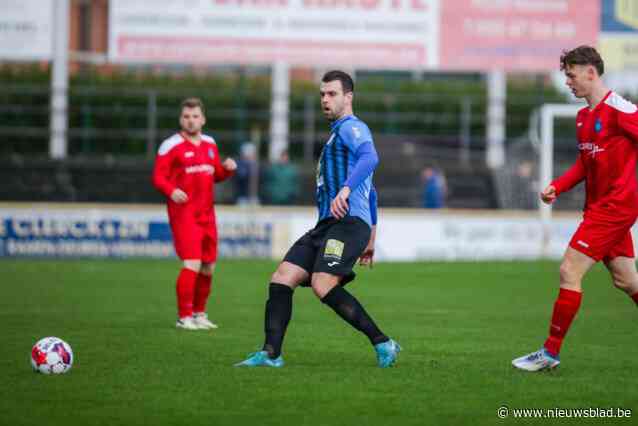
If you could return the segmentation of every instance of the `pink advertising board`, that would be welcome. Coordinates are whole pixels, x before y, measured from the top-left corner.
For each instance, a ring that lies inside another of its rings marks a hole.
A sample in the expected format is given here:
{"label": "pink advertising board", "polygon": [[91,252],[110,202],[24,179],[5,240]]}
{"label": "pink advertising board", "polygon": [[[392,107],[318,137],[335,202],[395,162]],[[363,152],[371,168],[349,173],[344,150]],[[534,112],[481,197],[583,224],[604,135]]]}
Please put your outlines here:
{"label": "pink advertising board", "polygon": [[561,50],[583,44],[596,45],[600,31],[600,0],[188,0],[109,0],[109,57],[111,61],[123,63],[188,63],[266,65],[281,60],[295,66],[321,67],[336,66],[366,69],[414,69],[483,71],[493,69],[532,71],[556,70]]}
{"label": "pink advertising board", "polygon": [[440,68],[450,70],[481,70],[502,69],[510,71],[541,71],[558,69],[559,59],[562,50],[585,44],[596,45],[600,29],[600,2],[592,0],[446,0],[441,2],[440,49]]}

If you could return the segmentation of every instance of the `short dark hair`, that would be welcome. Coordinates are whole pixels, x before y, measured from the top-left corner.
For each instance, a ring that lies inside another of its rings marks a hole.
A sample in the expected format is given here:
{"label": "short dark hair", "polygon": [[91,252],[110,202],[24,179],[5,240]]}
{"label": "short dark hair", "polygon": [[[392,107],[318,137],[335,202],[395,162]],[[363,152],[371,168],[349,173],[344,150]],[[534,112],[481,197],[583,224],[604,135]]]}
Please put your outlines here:
{"label": "short dark hair", "polygon": [[323,77],[321,81],[327,83],[332,81],[339,80],[341,83],[344,94],[354,92],[354,84],[353,80],[350,75],[345,72],[338,70],[331,70],[333,71],[326,72]]}
{"label": "short dark hair", "polygon": [[200,108],[201,111],[203,115],[205,114],[205,110],[204,105],[201,99],[196,97],[191,97],[183,100],[181,104],[181,111],[185,108]]}
{"label": "short dark hair", "polygon": [[560,68],[562,72],[569,67],[575,65],[593,65],[597,71],[599,76],[602,76],[604,72],[604,62],[597,50],[591,46],[583,45],[570,50],[564,50],[560,58]]}

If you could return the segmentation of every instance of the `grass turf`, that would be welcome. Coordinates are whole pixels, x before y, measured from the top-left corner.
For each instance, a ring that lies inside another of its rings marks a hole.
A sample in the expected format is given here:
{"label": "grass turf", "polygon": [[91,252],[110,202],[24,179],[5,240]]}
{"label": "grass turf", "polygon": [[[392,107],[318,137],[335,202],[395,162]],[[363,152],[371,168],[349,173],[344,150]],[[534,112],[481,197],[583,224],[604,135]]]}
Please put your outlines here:
{"label": "grass turf", "polygon": [[[309,289],[299,289],[294,296],[293,318],[284,345],[284,369],[240,369],[231,367],[262,344],[263,311],[269,277],[276,263],[267,261],[223,260],[217,268],[209,313],[221,328],[210,332],[187,332],[174,329],[174,281],[180,264],[168,261],[88,261],[0,260],[2,345],[1,356],[0,425],[348,425],[545,424],[568,422],[582,424],[632,424],[638,415],[636,322],[638,311],[629,298],[612,288],[606,271],[598,265],[585,280],[585,299],[561,354],[563,363],[556,372],[533,374],[512,370],[510,359],[539,348],[546,334],[557,285],[556,262],[379,264],[371,271],[361,271],[357,281],[348,287],[374,317],[381,328],[404,347],[396,368],[383,370],[376,367],[374,354],[366,339],[341,321],[330,309],[317,302]],[[33,342],[50,334],[68,340],[75,353],[75,364],[69,375],[47,376],[32,373],[28,357]],[[547,408],[620,407],[634,411],[631,419],[533,419],[497,418],[497,409],[503,405],[513,408]]]}

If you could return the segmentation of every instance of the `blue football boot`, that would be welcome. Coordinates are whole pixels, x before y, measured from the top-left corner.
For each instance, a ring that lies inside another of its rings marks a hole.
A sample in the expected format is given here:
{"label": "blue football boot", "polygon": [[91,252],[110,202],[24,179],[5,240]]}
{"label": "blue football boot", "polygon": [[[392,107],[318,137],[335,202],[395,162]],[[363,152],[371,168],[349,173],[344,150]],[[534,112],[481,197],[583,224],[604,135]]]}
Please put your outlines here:
{"label": "blue football boot", "polygon": [[281,355],[277,358],[273,359],[269,357],[267,351],[259,351],[249,355],[247,359],[239,363],[235,364],[235,367],[257,367],[261,366],[270,367],[274,367],[278,368],[284,366],[284,361]]}
{"label": "blue football boot", "polygon": [[401,349],[400,345],[394,340],[391,339],[386,342],[381,343],[374,345],[374,348],[377,356],[378,366],[384,368],[392,366],[395,362]]}

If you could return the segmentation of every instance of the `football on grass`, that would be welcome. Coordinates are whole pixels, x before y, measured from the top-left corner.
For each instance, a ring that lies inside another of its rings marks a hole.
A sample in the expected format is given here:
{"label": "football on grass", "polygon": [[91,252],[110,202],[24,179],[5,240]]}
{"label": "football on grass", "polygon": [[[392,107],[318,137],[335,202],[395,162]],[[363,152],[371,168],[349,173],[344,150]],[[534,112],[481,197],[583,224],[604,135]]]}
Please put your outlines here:
{"label": "football on grass", "polygon": [[31,362],[33,369],[37,372],[45,374],[62,374],[67,372],[71,369],[73,362],[73,353],[70,345],[61,339],[54,337],[45,337],[37,342],[33,347],[31,353]]}

